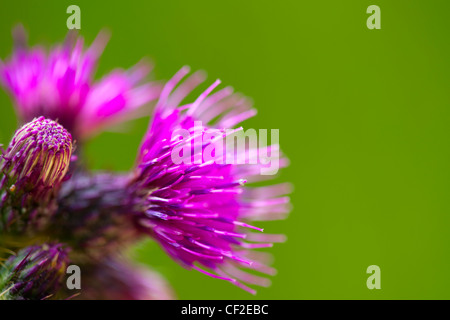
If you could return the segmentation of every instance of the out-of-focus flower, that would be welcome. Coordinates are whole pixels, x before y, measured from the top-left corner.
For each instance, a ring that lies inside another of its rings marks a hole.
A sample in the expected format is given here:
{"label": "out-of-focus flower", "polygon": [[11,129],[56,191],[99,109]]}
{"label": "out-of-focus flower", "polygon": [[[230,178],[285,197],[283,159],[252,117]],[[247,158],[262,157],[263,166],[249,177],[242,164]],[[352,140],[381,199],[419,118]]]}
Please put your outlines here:
{"label": "out-of-focus flower", "polygon": [[[231,128],[256,113],[247,99],[233,93],[230,87],[209,95],[219,82],[215,83],[190,104],[179,106],[180,102],[203,80],[201,74],[195,73],[175,90],[176,86],[190,70],[183,68],[167,83],[156,106],[154,117],[148,132],[144,138],[138,157],[135,176],[131,184],[135,196],[134,211],[136,224],[141,231],[154,237],[173,258],[187,268],[192,268],[213,277],[226,280],[252,293],[256,292],[243,283],[265,286],[269,285],[270,280],[242,270],[246,268],[266,274],[272,274],[276,271],[267,265],[260,254],[250,249],[271,247],[273,243],[284,241],[284,236],[261,234],[263,230],[247,223],[246,221],[282,218],[290,209],[289,198],[284,195],[290,192],[288,185],[284,184],[267,187],[251,188],[244,188],[244,184],[249,180],[261,180],[261,176],[256,176],[260,168],[260,164],[249,165],[220,164],[213,161],[204,161],[201,152],[212,142],[204,142],[201,148],[192,148],[191,159],[200,159],[200,162],[174,164],[171,157],[173,149],[186,141],[173,139],[173,133],[180,128],[193,133],[192,139],[197,139],[194,126],[196,121],[202,121],[207,128],[216,127],[224,138],[228,133],[224,129]],[[286,159],[281,159],[281,167],[287,164]],[[206,131],[202,131],[198,136],[203,136]],[[247,148],[243,151],[253,152]]]}
{"label": "out-of-focus flower", "polygon": [[137,238],[137,233],[129,216],[130,212],[128,208],[129,200],[126,186],[129,180],[128,175],[101,173],[74,172],[70,180],[64,182],[58,196],[58,211],[51,221],[53,226],[58,226],[58,228],[50,228],[49,234],[71,245],[75,254],[82,254],[92,258],[104,257],[116,252]]}
{"label": "out-of-focus flower", "polygon": [[14,30],[15,49],[10,59],[4,62],[0,61],[0,82],[9,92],[14,99],[18,115],[23,122],[27,122],[38,116],[43,116],[57,121],[73,134],[74,138],[78,140],[83,140],[107,126],[121,122],[137,115],[138,109],[148,102],[158,97],[160,90],[159,84],[151,83],[140,84],[151,69],[148,63],[142,62],[127,71],[115,70],[96,83],[92,81],[98,60],[109,37],[106,32],[101,32],[87,50],[83,49],[84,42],[82,37],[76,38],[74,32],[70,31],[65,43],[52,49],[48,53],[41,47],[27,48],[26,34],[23,27],[19,26]]}
{"label": "out-of-focus flower", "polygon": [[0,268],[0,299],[11,300],[39,300],[51,298],[57,293],[61,286],[68,262],[68,251],[60,244],[44,244],[42,245],[26,247],[5,261]]}
{"label": "out-of-focus flower", "polygon": [[176,299],[172,289],[165,279],[158,273],[149,269],[148,267],[134,265],[120,258],[112,258],[104,261],[89,265],[82,266],[83,272],[83,286],[77,299],[104,300],[169,300]]}
{"label": "out-of-focus flower", "polygon": [[0,167],[0,192],[1,196],[0,203],[0,230],[6,231],[10,229],[21,230],[31,225],[34,229],[40,229],[41,225],[55,210],[53,200],[60,185],[68,170],[73,147],[71,135],[59,124],[55,121],[39,117],[26,124],[17,131],[5,153],[1,156]]}

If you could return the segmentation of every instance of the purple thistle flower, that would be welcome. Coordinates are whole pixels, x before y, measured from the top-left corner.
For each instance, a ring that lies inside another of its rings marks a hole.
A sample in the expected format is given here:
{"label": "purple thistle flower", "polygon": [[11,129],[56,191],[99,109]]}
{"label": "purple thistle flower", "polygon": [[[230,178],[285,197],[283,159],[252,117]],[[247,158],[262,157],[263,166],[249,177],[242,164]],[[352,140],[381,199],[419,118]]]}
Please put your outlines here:
{"label": "purple thistle flower", "polygon": [[105,32],[101,32],[87,50],[83,49],[83,38],[76,39],[73,32],[70,32],[66,42],[54,48],[47,54],[42,47],[27,48],[26,34],[23,27],[19,26],[14,30],[15,49],[9,61],[4,62],[0,61],[0,82],[14,99],[18,115],[22,122],[27,122],[38,116],[44,116],[50,119],[56,120],[74,135],[76,139],[83,140],[106,127],[123,121],[137,115],[139,108],[148,102],[157,98],[160,91],[159,85],[152,83],[139,84],[151,69],[147,63],[142,62],[127,71],[115,70],[99,81],[94,83],[92,79],[100,56],[108,40],[109,36]]}
{"label": "purple thistle flower", "polygon": [[[140,84],[150,69],[144,64],[139,64],[128,71],[115,70],[97,83],[92,79],[100,55],[107,41],[106,33],[100,33],[90,48],[83,50],[83,39],[70,32],[66,42],[47,53],[39,47],[26,48],[26,34],[20,27],[15,30],[16,47],[11,59],[4,63],[0,61],[0,83],[13,95],[20,120],[27,123],[16,132],[7,150],[0,149],[0,243],[6,247],[21,248],[44,237],[48,241],[63,243],[71,248],[71,261],[81,265],[87,281],[80,298],[95,299],[172,299],[172,291],[157,274],[117,259],[117,254],[126,246],[146,236],[153,237],[179,264],[219,279],[226,280],[251,293],[256,292],[247,285],[269,286],[270,281],[256,272],[271,276],[275,271],[270,265],[270,255],[253,249],[265,248],[286,240],[283,235],[261,233],[263,229],[253,225],[251,221],[281,219],[289,212],[290,184],[281,184],[263,187],[248,187],[249,183],[271,178],[260,174],[265,163],[247,164],[232,164],[216,161],[225,155],[238,159],[262,159],[279,148],[277,144],[257,150],[248,143],[242,148],[222,153],[215,150],[213,159],[206,159],[203,152],[220,140],[243,130],[238,124],[256,114],[249,100],[228,87],[212,93],[221,81],[216,81],[192,103],[181,105],[184,100],[205,78],[200,71],[181,81],[189,72],[187,67],[181,69],[162,89],[153,83]],[[137,114],[141,107],[160,95],[151,125],[142,142],[132,174],[91,173],[71,169],[71,180],[67,174],[73,151],[72,135],[82,141],[102,129]],[[68,258],[68,251],[60,244],[26,247],[7,260],[0,269],[0,299],[45,299],[57,293]],[[175,163],[172,156],[181,146],[192,152],[181,157],[188,162]],[[186,140],[176,136],[179,129],[191,136]],[[193,147],[190,143],[199,137],[201,144]],[[212,131],[218,136],[214,139],[206,138]],[[283,157],[280,161],[281,168],[288,164]],[[198,130],[198,122],[204,125]]]}
{"label": "purple thistle flower", "polygon": [[[218,164],[213,161],[205,161],[199,153],[209,144],[207,143],[199,150],[193,150],[192,158],[200,156],[201,164],[175,164],[170,157],[174,148],[185,142],[181,140],[172,140],[172,134],[179,128],[193,132],[194,121],[201,121],[209,128],[213,127],[223,131],[223,137],[228,134],[223,130],[231,127],[256,114],[248,100],[232,92],[232,88],[225,88],[211,95],[212,90],[219,84],[218,80],[191,104],[179,106],[180,102],[204,79],[202,73],[195,73],[175,89],[182,78],[188,74],[189,70],[186,66],[178,72],[166,85],[157,104],[153,120],[140,148],[134,178],[130,187],[134,189],[135,199],[134,208],[136,225],[143,232],[154,237],[174,259],[185,267],[194,269],[216,278],[226,280],[252,293],[256,292],[243,283],[268,287],[270,280],[242,270],[246,268],[266,274],[274,274],[275,270],[267,265],[263,254],[252,249],[271,247],[274,242],[284,242],[285,236],[261,234],[263,230],[246,222],[251,220],[280,219],[290,210],[289,199],[283,195],[290,192],[289,185],[283,184],[273,186],[253,188],[243,188],[247,181],[262,180],[265,176],[257,176],[261,165],[244,165]],[[287,159],[282,159],[281,166],[287,165]]]}
{"label": "purple thistle flower", "polygon": [[83,287],[77,299],[102,300],[174,300],[175,296],[172,289],[164,278],[156,272],[146,267],[134,265],[120,258],[110,258],[91,265],[85,265],[81,267],[83,271]]}
{"label": "purple thistle flower", "polygon": [[16,229],[21,229],[25,226],[31,225],[39,230],[40,220],[52,214],[54,210],[51,202],[55,197],[61,183],[65,177],[68,170],[73,148],[71,135],[60,125],[55,121],[39,117],[21,127],[15,134],[7,150],[0,158],[0,211],[1,215],[0,230],[8,230],[13,223]]}
{"label": "purple thistle flower", "polygon": [[68,251],[60,244],[44,244],[40,245],[27,247],[21,250],[16,254],[7,259],[0,269],[0,299],[11,300],[38,300],[47,299],[54,296],[60,288],[63,277],[65,274],[68,261]]}

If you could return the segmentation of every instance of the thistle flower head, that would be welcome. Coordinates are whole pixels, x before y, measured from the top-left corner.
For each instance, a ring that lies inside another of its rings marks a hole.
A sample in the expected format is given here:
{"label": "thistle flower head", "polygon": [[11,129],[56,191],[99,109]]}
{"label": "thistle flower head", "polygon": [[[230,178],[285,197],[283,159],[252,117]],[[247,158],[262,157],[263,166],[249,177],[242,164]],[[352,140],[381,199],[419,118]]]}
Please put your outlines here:
{"label": "thistle flower head", "polygon": [[[83,39],[70,30],[65,42],[48,50],[27,46],[27,35],[21,26],[14,30],[15,49],[10,58],[0,62],[0,83],[11,95],[22,125],[6,150],[0,149],[0,246],[22,249],[8,258],[0,257],[0,299],[48,299],[62,293],[61,284],[69,259],[68,254],[70,245],[70,260],[82,266],[86,282],[80,297],[90,299],[173,299],[172,291],[158,274],[117,259],[117,252],[130,243],[146,236],[154,237],[172,258],[185,267],[230,282],[247,291],[256,293],[249,285],[269,286],[270,282],[264,275],[274,275],[270,255],[252,249],[272,247],[273,243],[285,241],[283,235],[262,233],[263,229],[253,224],[253,220],[271,220],[283,218],[290,209],[289,198],[290,186],[286,184],[252,188],[251,182],[265,180],[271,177],[259,175],[266,164],[252,161],[276,150],[278,168],[288,165],[285,158],[278,159],[278,142],[266,147],[258,143],[259,150],[245,140],[239,149],[216,149],[216,143],[242,130],[239,123],[257,114],[249,99],[234,92],[231,87],[215,90],[221,81],[216,81],[191,103],[182,104],[196,87],[205,80],[204,74],[196,71],[183,82],[190,70],[185,66],[161,89],[157,83],[142,83],[151,68],[144,61],[127,70],[115,70],[98,81],[93,80],[98,62],[109,36],[102,31],[89,48],[85,48]],[[159,96],[153,119],[139,149],[135,167],[131,174],[90,173],[72,169],[68,175],[74,144],[72,136],[78,141],[83,141],[102,129],[141,114],[142,107]],[[43,239],[57,243],[27,246]],[[229,157],[239,159],[237,163],[222,162]],[[174,161],[174,153],[182,162]],[[13,252],[0,247],[0,251]]]}
{"label": "thistle flower head", "polygon": [[[261,165],[245,165],[223,164],[212,161],[205,161],[201,153],[212,142],[203,142],[201,148],[191,148],[192,153],[189,160],[198,159],[177,164],[172,161],[171,154],[175,148],[187,141],[172,138],[173,133],[180,128],[194,133],[193,139],[204,136],[205,132],[195,133],[194,123],[200,119],[208,126],[219,128],[219,136],[225,137],[228,133],[222,129],[233,126],[255,114],[248,100],[232,93],[230,87],[209,95],[219,82],[215,83],[190,104],[179,106],[184,97],[203,79],[197,72],[174,90],[179,81],[188,73],[188,69],[184,68],[168,82],[163,90],[155,111],[155,116],[149,130],[144,138],[138,157],[136,175],[132,183],[135,194],[134,212],[136,224],[141,231],[154,237],[171,256],[185,267],[194,269],[216,278],[226,280],[252,293],[256,292],[243,283],[265,286],[269,285],[269,280],[243,270],[245,268],[271,275],[276,271],[267,265],[268,258],[250,249],[271,247],[273,243],[284,241],[284,236],[262,234],[262,229],[247,223],[246,221],[282,218],[289,210],[289,199],[283,195],[289,193],[289,186],[284,184],[269,187],[253,188],[244,188],[245,182],[262,178],[255,175]],[[282,161],[282,166],[286,165],[286,161]]]}
{"label": "thistle flower head", "polygon": [[76,38],[74,32],[70,31],[66,41],[47,52],[41,47],[27,48],[26,32],[19,26],[14,30],[15,48],[11,58],[3,63],[0,60],[0,83],[10,94],[14,99],[18,116],[23,122],[27,122],[38,116],[44,116],[53,120],[57,120],[79,140],[83,140],[107,126],[121,122],[137,114],[139,108],[157,97],[159,93],[159,86],[151,83],[139,84],[151,69],[148,63],[142,62],[127,71],[116,70],[106,76],[98,82],[93,82],[93,76],[100,56],[109,38],[107,32],[101,32],[90,47],[85,51],[83,37]]}
{"label": "thistle flower head", "polygon": [[21,127],[15,134],[8,148],[1,158],[0,165],[0,230],[10,229],[13,224],[16,231],[22,231],[29,226],[33,226],[35,232],[42,227],[56,210],[54,200],[61,183],[65,177],[69,167],[73,147],[71,135],[60,125],[54,121],[39,117]]}
{"label": "thistle flower head", "polygon": [[3,158],[1,166],[1,171],[5,176],[3,180],[3,184],[7,183],[10,184],[10,191],[13,192],[19,188],[22,188],[29,192],[37,194],[44,190],[58,186],[68,171],[70,161],[73,147],[71,135],[61,125],[56,122],[43,117],[39,117],[26,124],[16,132]]}
{"label": "thistle flower head", "polygon": [[21,250],[15,255],[6,260],[0,269],[0,299],[26,300],[37,300],[46,299],[56,294],[60,287],[62,278],[64,276],[68,262],[67,250],[60,244],[46,244],[42,245],[27,247]]}

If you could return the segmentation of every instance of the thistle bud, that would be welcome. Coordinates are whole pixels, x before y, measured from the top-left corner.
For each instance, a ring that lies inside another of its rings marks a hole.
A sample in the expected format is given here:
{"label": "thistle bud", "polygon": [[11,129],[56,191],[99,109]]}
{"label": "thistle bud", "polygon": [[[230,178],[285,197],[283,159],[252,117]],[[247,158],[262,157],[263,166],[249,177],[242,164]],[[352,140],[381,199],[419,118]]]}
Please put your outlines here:
{"label": "thistle bud", "polygon": [[21,250],[15,255],[7,259],[0,270],[0,299],[7,300],[38,300],[47,299],[54,296],[59,290],[66,271],[68,260],[67,250],[60,244],[43,244],[45,245],[27,247]]}
{"label": "thistle bud", "polygon": [[1,197],[0,201],[1,213],[0,229],[7,230],[14,224],[14,229],[23,230],[26,225],[37,223],[42,217],[50,215],[52,210],[51,202],[68,170],[73,147],[71,135],[60,125],[54,121],[40,117],[26,124],[16,132],[8,148],[1,158],[0,167],[0,187]]}

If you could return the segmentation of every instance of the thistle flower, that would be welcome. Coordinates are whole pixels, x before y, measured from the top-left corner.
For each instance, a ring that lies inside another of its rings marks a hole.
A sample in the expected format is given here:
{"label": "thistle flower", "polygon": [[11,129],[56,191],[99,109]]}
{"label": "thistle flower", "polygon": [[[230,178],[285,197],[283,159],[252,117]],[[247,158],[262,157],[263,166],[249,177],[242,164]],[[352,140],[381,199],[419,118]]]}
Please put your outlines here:
{"label": "thistle flower", "polygon": [[0,211],[1,215],[0,230],[8,230],[14,224],[14,229],[22,229],[31,224],[35,229],[39,229],[42,221],[53,213],[55,209],[52,203],[58,189],[68,170],[73,147],[71,135],[60,125],[54,121],[39,117],[21,127],[15,134],[7,150],[2,156],[0,163]]}
{"label": "thistle flower", "polygon": [[60,244],[45,244],[41,245],[28,247],[21,250],[15,255],[11,256],[0,268],[0,299],[9,300],[38,300],[47,299],[53,296],[57,293],[61,286],[62,279],[65,274],[68,261],[68,255],[67,250]]}
{"label": "thistle flower", "polygon": [[[259,175],[265,164],[232,164],[219,161],[224,156],[246,160],[259,159],[263,150],[265,155],[279,149],[277,144],[257,150],[247,143],[244,148],[213,152],[208,160],[202,154],[217,142],[241,130],[235,126],[256,114],[249,100],[228,87],[212,93],[220,82],[216,81],[192,103],[181,105],[182,101],[205,79],[199,71],[180,83],[189,72],[188,68],[181,69],[166,85],[162,91],[153,83],[139,84],[150,69],[144,64],[138,64],[129,71],[114,71],[95,84],[92,79],[100,55],[107,41],[106,33],[100,33],[90,48],[83,50],[83,38],[77,38],[70,32],[67,41],[46,53],[39,47],[27,49],[24,30],[18,27],[15,32],[16,47],[11,59],[5,63],[0,61],[0,82],[13,96],[21,122],[29,122],[17,131],[6,151],[0,156],[0,238],[2,246],[23,248],[25,244],[48,239],[71,246],[70,260],[83,266],[83,273],[86,280],[81,299],[171,299],[174,295],[159,275],[118,259],[116,253],[130,243],[148,235],[157,240],[170,256],[185,267],[228,281],[249,292],[256,293],[249,285],[268,286],[271,281],[255,272],[271,275],[276,272],[270,265],[270,255],[252,249],[266,248],[285,239],[283,235],[264,234],[262,229],[252,224],[252,220],[270,220],[283,218],[290,209],[289,199],[290,185],[284,184],[262,187],[247,187],[248,183],[271,178]],[[102,129],[132,116],[160,94],[151,125],[142,142],[132,175],[99,173],[71,170],[72,177],[68,180],[67,174],[73,151],[72,135],[82,141]],[[0,299],[46,299],[57,294],[68,259],[68,250],[61,243],[26,247],[7,259],[0,271]],[[182,163],[176,163],[172,156],[181,147],[183,151]],[[189,139],[179,139],[178,130],[188,131]],[[287,159],[281,158],[281,167],[287,166]],[[192,147],[191,142],[198,139],[201,144]],[[205,125],[198,130],[198,122]],[[216,136],[210,139],[211,130]]]}
{"label": "thistle flower", "polygon": [[96,259],[107,256],[118,251],[135,240],[138,236],[128,215],[128,195],[126,187],[129,179],[128,175],[101,173],[74,172],[70,180],[64,182],[58,196],[58,211],[51,221],[51,225],[55,225],[59,228],[52,228],[47,232],[54,237],[70,244],[74,251],[72,255],[77,254]]}
{"label": "thistle flower", "polygon": [[81,299],[98,300],[169,300],[176,299],[172,289],[164,278],[158,273],[146,267],[132,264],[118,257],[108,259],[89,265],[82,266],[84,283],[81,293],[77,298]]}
{"label": "thistle flower", "polygon": [[[134,191],[134,212],[136,224],[140,231],[154,237],[174,259],[185,267],[194,269],[216,278],[226,280],[252,293],[256,292],[243,283],[265,286],[270,284],[270,280],[242,270],[246,268],[268,274],[274,274],[275,270],[267,265],[268,260],[265,255],[250,249],[271,247],[273,243],[284,241],[284,235],[270,235],[260,234],[263,230],[247,223],[246,221],[282,218],[289,210],[289,198],[282,196],[290,192],[289,185],[284,184],[266,187],[252,188],[244,188],[246,181],[261,180],[261,176],[254,175],[260,170],[260,164],[247,165],[220,164],[213,161],[205,161],[200,152],[212,143],[206,141],[201,148],[192,148],[192,159],[200,159],[200,163],[190,164],[175,164],[171,158],[172,151],[186,141],[173,139],[174,132],[180,128],[195,132],[194,123],[199,121],[222,132],[222,138],[228,134],[223,129],[232,127],[256,113],[247,99],[232,93],[231,88],[225,88],[211,95],[212,90],[219,84],[218,80],[191,104],[179,106],[180,102],[204,79],[200,73],[195,73],[175,90],[173,89],[190,70],[183,68],[167,83],[156,106],[154,118],[141,146],[131,187]],[[281,159],[282,166],[287,165],[287,160]],[[203,130],[199,135],[205,135]]]}
{"label": "thistle flower", "polygon": [[0,83],[11,95],[15,102],[17,114],[23,123],[27,122],[38,116],[44,116],[52,120],[56,120],[68,130],[78,140],[83,140],[107,126],[119,123],[137,114],[139,108],[152,100],[157,98],[160,90],[158,85],[151,83],[139,84],[151,69],[148,63],[142,62],[127,71],[115,70],[99,81],[94,83],[92,79],[100,56],[108,40],[108,35],[102,31],[87,50],[83,49],[83,38],[76,38],[74,32],[70,32],[65,43],[54,48],[47,54],[42,47],[27,48],[26,41],[27,37],[23,27],[19,26],[14,30],[15,50],[9,60],[3,63],[0,60]]}

